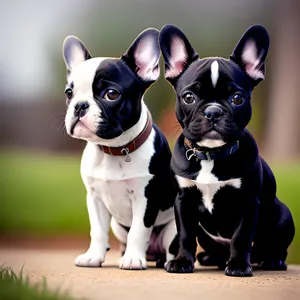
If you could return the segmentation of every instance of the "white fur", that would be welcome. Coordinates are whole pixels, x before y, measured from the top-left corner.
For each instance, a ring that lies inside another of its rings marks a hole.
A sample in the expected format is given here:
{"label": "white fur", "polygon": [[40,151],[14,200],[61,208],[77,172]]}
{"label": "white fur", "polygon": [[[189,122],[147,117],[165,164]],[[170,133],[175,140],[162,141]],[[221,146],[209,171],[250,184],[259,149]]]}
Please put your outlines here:
{"label": "white fur", "polygon": [[211,65],[211,76],[212,84],[214,88],[216,87],[219,76],[219,65],[217,61],[215,60]]}
{"label": "white fur", "polygon": [[202,160],[201,163],[201,169],[197,176],[196,180],[189,179],[176,175],[178,183],[181,188],[187,188],[195,186],[202,192],[202,200],[204,205],[209,212],[212,213],[214,204],[213,199],[217,191],[223,187],[228,185],[238,189],[241,187],[241,178],[236,178],[223,181],[219,181],[217,177],[212,173],[212,170],[214,165],[214,161],[210,161]]}
{"label": "white fur", "polygon": [[[75,264],[82,266],[90,266],[101,265],[104,259],[108,242],[108,236],[109,224],[112,216],[114,221],[131,228],[127,237],[127,246],[126,251],[120,263],[120,268],[127,269],[142,269],[146,268],[146,259],[145,255],[149,242],[152,228],[145,228],[143,220],[147,204],[147,200],[144,194],[145,188],[153,176],[149,171],[149,167],[150,161],[154,153],[154,144],[155,132],[153,129],[151,134],[143,145],[138,149],[130,154],[131,161],[126,163],[123,156],[112,156],[104,153],[96,143],[88,142],[82,157],[81,170],[81,174],[88,193],[88,199],[87,203],[89,212],[91,231],[91,244],[89,249],[85,254],[81,255],[75,260]],[[126,132],[119,138],[119,142],[127,143],[134,138],[141,132],[145,125],[147,120],[147,108],[143,103],[141,117],[137,124]],[[159,213],[154,225],[159,225],[166,224],[174,221],[174,215],[173,208]],[[175,234],[171,237],[173,233],[170,228],[162,241],[174,239]],[[112,140],[110,146],[115,145],[116,140]],[[168,248],[164,250],[168,253]],[[109,145],[109,141],[105,142]]]}
{"label": "white fur", "polygon": [[109,247],[108,240],[108,234],[111,216],[104,204],[99,197],[99,196],[93,187],[86,186],[87,190],[87,205],[89,216],[90,224],[99,224],[96,226],[92,226],[90,231],[91,241],[90,246],[86,253],[78,256],[74,261],[75,265],[80,266],[98,267],[101,266],[105,259],[106,252]]}
{"label": "white fur", "polygon": [[227,143],[220,139],[204,139],[198,142],[197,143],[198,146],[203,147],[211,148],[220,147],[226,144]]}
{"label": "white fur", "polygon": [[[101,116],[102,112],[98,105],[96,103],[93,98],[92,84],[95,73],[102,61],[107,58],[94,58],[86,61],[75,68],[68,77],[68,81],[69,85],[72,81],[75,83],[73,92],[74,96],[69,105],[65,119],[66,130],[68,134],[75,138],[81,139],[98,144],[113,147],[118,147],[127,144],[137,136],[143,129],[147,120],[147,108],[142,100],[142,111],[140,119],[133,127],[126,131],[121,136],[108,140],[102,139],[95,134],[98,127],[102,120]],[[74,118],[74,112],[76,104],[83,101],[87,101],[90,105],[86,114],[75,126],[73,136],[70,131]]]}
{"label": "white fur", "polygon": [[172,40],[171,45],[171,50],[169,62],[170,65],[168,70],[166,70],[165,76],[168,78],[172,78],[176,77],[183,71],[185,63],[186,63],[187,57],[186,49],[184,43],[181,39],[177,38],[176,38]]}
{"label": "white fur", "polygon": [[[75,260],[75,264],[79,266],[100,266],[104,262],[108,241],[108,235],[111,219],[115,222],[131,228],[126,238],[126,251],[120,263],[120,269],[146,269],[146,251],[149,245],[152,227],[146,228],[144,224],[144,217],[147,205],[147,200],[145,196],[145,188],[153,177],[149,172],[150,161],[155,152],[154,145],[155,132],[153,128],[149,137],[140,148],[130,154],[131,161],[126,163],[123,156],[114,156],[104,153],[98,145],[117,147],[125,145],[137,137],[145,127],[148,115],[148,110],[142,99],[142,111],[138,122],[132,127],[116,138],[108,140],[101,139],[96,134],[96,129],[101,126],[102,116],[102,111],[93,99],[92,85],[97,68],[105,58],[93,58],[75,65],[68,77],[68,84],[74,81],[73,98],[69,105],[65,119],[66,130],[71,136],[71,127],[74,121],[74,108],[80,102],[85,101],[90,104],[86,114],[82,117],[75,127],[72,137],[86,140],[87,144],[82,156],[81,169],[81,175],[87,191],[87,204],[91,229],[90,233],[91,239],[90,246],[86,253],[78,256]],[[160,243],[166,245],[166,241],[172,241],[175,236],[174,207],[159,213],[154,224],[156,226],[165,224],[167,228],[172,224],[173,228],[167,230],[165,236]],[[144,73],[138,75],[154,79],[157,73],[150,74],[152,68],[157,62],[153,60],[149,65],[145,65],[151,54],[147,47],[145,52],[141,49],[136,58],[146,69],[140,70]],[[169,245],[164,250],[170,260]]]}
{"label": "white fur", "polygon": [[99,65],[105,58],[94,58],[86,61],[76,66],[72,71],[68,77],[68,84],[75,83],[74,85],[73,94],[74,96],[70,103],[66,114],[65,121],[66,129],[68,134],[71,135],[70,131],[72,124],[74,120],[74,114],[75,106],[80,102],[85,101],[89,103],[89,107],[87,112],[85,116],[78,122],[74,129],[72,137],[92,142],[98,142],[99,138],[95,134],[98,124],[102,121],[101,116],[101,110],[94,100],[93,97],[92,83],[97,69]]}
{"label": "white fur", "polygon": [[155,52],[155,46],[154,42],[152,38],[148,38],[139,43],[134,55],[135,56],[136,64],[139,68],[137,72],[138,75],[142,78],[147,81],[148,80],[155,81],[158,79],[160,71],[159,70],[159,59],[160,55],[156,55]]}
{"label": "white fur", "polygon": [[261,61],[261,59],[262,53],[259,57],[257,54],[257,48],[254,40],[249,40],[245,45],[242,54],[242,61],[243,61],[245,65],[245,69],[248,75],[254,79],[260,79],[258,78],[264,79],[264,75],[261,70],[257,69]]}
{"label": "white fur", "polygon": [[[153,237],[151,237],[151,242],[155,244],[150,245],[152,253],[149,254],[153,256],[153,253],[166,253],[166,263],[171,260],[174,259],[174,255],[169,252],[169,249],[170,245],[173,241],[174,237],[177,233],[175,221],[175,219],[174,219],[167,224],[165,226],[156,237],[156,233],[152,233]],[[117,238],[121,242],[126,245],[128,237],[128,232],[113,218],[112,217],[111,223],[111,227],[114,234]],[[121,259],[121,260],[120,264],[124,264],[124,259]]]}
{"label": "white fur", "polygon": [[169,251],[170,246],[174,239],[174,238],[177,234],[177,230],[176,226],[175,219],[173,219],[166,225],[160,234],[161,239],[161,243],[160,246],[166,254],[166,259],[165,266],[167,265],[169,261],[174,259],[175,257],[173,253],[172,255]]}
{"label": "white fur", "polygon": [[[153,144],[155,133],[153,129],[151,134],[145,143],[138,149],[134,152],[130,154],[131,158],[131,162],[125,162],[123,157],[111,156],[101,151],[98,146],[93,143],[88,142],[83,154],[81,166],[81,174],[87,189],[95,191],[93,202],[101,201],[109,213],[115,221],[126,226],[131,227],[127,239],[127,247],[123,258],[120,264],[120,268],[129,269],[141,269],[146,268],[146,263],[145,254],[149,241],[152,228],[145,228],[143,219],[147,203],[144,192],[146,186],[153,176],[149,173],[148,168],[151,158],[154,153],[154,148]],[[96,232],[99,231],[105,231],[108,227],[103,225],[100,219],[100,213],[94,218],[90,217],[91,225],[91,244],[96,243],[103,251],[106,246],[103,241],[92,235],[93,228],[97,228]],[[165,224],[174,220],[173,208],[163,212],[160,212],[156,220],[155,225],[160,225]],[[108,224],[110,219],[107,219]]]}

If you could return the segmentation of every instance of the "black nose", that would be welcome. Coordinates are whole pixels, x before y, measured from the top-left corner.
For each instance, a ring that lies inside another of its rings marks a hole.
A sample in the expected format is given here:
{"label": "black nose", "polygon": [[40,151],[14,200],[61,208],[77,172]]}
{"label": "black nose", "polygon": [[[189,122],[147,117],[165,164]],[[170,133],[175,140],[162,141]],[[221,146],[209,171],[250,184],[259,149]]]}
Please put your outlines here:
{"label": "black nose", "polygon": [[89,108],[89,106],[88,102],[78,102],[75,106],[75,108],[74,115],[79,117],[83,117],[86,113],[88,108]]}
{"label": "black nose", "polygon": [[212,122],[220,120],[223,115],[223,112],[221,108],[217,106],[210,106],[206,108],[203,113],[208,120]]}

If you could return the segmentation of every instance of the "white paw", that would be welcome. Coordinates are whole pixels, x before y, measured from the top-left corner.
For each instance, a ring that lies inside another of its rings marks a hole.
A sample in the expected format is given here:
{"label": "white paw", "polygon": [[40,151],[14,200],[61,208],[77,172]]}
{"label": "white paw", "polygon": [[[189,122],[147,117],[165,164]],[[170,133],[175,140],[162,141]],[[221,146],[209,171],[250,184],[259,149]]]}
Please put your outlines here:
{"label": "white paw", "polygon": [[126,252],[125,254],[121,259],[121,261],[119,267],[120,269],[129,270],[143,270],[147,268],[146,260],[145,257],[143,257],[136,255],[137,256],[131,255],[126,255]]}
{"label": "white paw", "polygon": [[101,266],[104,261],[104,257],[99,255],[96,255],[88,251],[84,254],[82,254],[77,257],[74,261],[75,265],[81,267],[101,267]]}

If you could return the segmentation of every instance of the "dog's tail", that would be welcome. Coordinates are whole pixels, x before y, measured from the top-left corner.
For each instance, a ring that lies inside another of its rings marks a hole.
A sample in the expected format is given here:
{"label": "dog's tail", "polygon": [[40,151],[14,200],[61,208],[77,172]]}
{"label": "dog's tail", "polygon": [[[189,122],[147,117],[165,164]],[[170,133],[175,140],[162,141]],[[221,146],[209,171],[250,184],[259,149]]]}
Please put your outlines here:
{"label": "dog's tail", "polygon": [[203,239],[203,243],[208,245],[208,247],[212,246],[216,246],[216,244],[222,246],[226,248],[229,248],[230,246],[231,239],[225,238],[219,235],[217,236],[211,234],[204,228],[200,222],[199,221],[199,225],[201,229],[198,234],[199,238],[201,238],[202,241]]}
{"label": "dog's tail", "polygon": [[201,223],[199,223],[198,239],[199,243],[205,245],[205,252],[200,252],[197,256],[199,263],[204,266],[212,266],[216,265],[220,268],[224,268],[227,260],[228,260],[230,251],[230,247],[231,239],[225,238],[219,235],[217,236],[211,234],[203,227]]}

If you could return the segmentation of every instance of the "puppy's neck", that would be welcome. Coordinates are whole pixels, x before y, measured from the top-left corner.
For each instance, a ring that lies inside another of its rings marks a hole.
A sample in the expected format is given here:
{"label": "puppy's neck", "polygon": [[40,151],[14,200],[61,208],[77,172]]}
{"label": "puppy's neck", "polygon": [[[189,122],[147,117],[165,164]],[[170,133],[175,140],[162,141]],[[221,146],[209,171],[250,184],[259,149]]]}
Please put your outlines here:
{"label": "puppy's neck", "polygon": [[142,106],[140,118],[136,124],[127,130],[125,131],[118,137],[108,140],[101,139],[101,141],[97,144],[110,147],[120,147],[126,145],[136,138],[143,130],[145,127],[147,122],[148,114],[148,109],[145,104],[143,100],[142,101]]}

